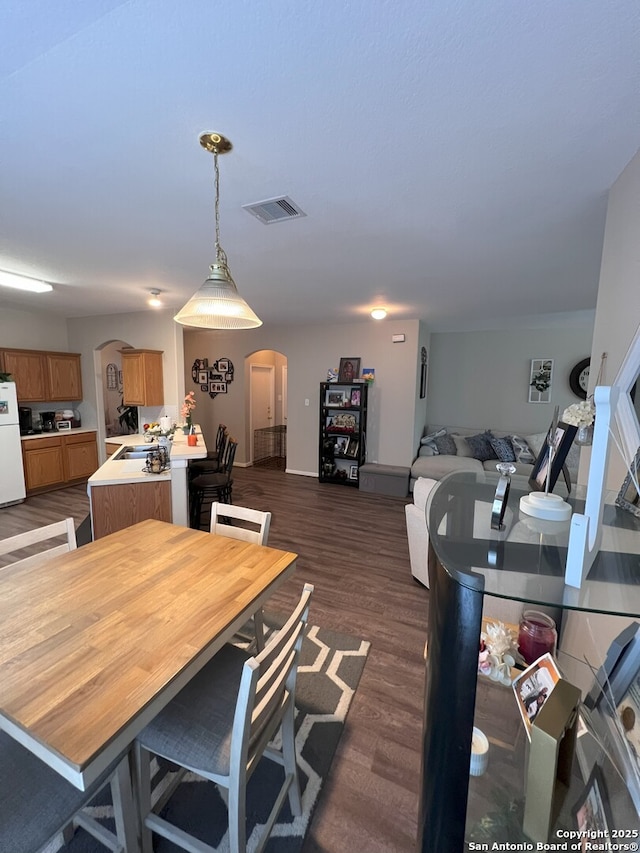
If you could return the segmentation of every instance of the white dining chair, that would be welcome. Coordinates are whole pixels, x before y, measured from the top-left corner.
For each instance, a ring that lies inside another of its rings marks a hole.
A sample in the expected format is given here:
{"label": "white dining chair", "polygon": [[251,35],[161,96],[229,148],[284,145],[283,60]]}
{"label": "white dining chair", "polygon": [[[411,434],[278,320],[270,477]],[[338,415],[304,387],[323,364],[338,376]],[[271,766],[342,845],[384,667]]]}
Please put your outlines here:
{"label": "white dining chair", "polygon": [[[103,773],[96,782],[83,791],[79,790],[4,732],[0,731],[0,850],[9,853],[35,853],[62,831],[66,842],[71,840],[75,825],[79,825],[114,853],[134,853],[138,849],[136,818],[131,788],[129,761],[123,755]],[[116,821],[116,835],[91,817],[81,811],[105,785],[110,783]]]}
{"label": "white dining chair", "polygon": [[64,537],[65,541],[40,550],[36,554],[8,563],[14,567],[26,568],[31,564],[76,549],[77,545],[73,518],[67,518],[61,521],[27,531],[0,541],[0,557],[4,556],[55,538]]}
{"label": "white dining chair", "polygon": [[[136,778],[143,853],[152,852],[152,832],[159,834],[185,850],[210,852],[213,848],[176,827],[158,814],[185,773],[190,771],[215,783],[221,791],[228,806],[230,853],[246,853],[246,790],[248,781],[263,756],[284,765],[285,778],[267,820],[258,850],[262,850],[287,796],[293,815],[301,814],[301,798],[297,768],[294,725],[295,688],[298,662],[313,586],[306,583],[300,600],[281,630],[270,638],[265,648],[255,658],[231,644],[225,645],[139,735],[136,741]],[[182,767],[168,793],[164,793],[155,808],[151,808],[151,759],[152,753]],[[278,748],[271,742],[280,729],[281,735]]]}
{"label": "white dining chair", "polygon": [[[226,503],[214,502],[211,507],[210,533],[261,545],[267,545],[272,513]],[[252,642],[255,637],[257,651],[261,651],[264,646],[264,615],[261,607],[244,626],[240,628],[237,634],[239,640]]]}

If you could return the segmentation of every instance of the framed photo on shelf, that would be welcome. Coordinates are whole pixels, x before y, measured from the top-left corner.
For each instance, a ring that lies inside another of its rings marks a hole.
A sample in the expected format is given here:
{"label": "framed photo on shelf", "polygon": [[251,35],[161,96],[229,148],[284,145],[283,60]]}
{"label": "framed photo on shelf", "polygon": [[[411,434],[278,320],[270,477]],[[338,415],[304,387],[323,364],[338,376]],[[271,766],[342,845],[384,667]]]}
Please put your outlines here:
{"label": "framed photo on shelf", "polygon": [[350,402],[352,406],[360,406],[361,402],[361,389],[357,388],[353,388],[351,391]]}
{"label": "framed photo on shelf", "polygon": [[638,483],[640,475],[640,447],[629,467],[629,471],[623,483],[619,493],[615,501],[616,505],[630,512],[635,516],[640,517],[640,495],[638,491]]}
{"label": "framed photo on shelf", "polygon": [[358,478],[358,465],[353,464],[349,468],[349,479],[352,480],[357,480]]}
{"label": "framed photo on shelf", "polygon": [[338,379],[338,383],[350,383],[359,378],[361,358],[353,357],[345,357],[340,358]]}
{"label": "framed photo on shelf", "polygon": [[350,440],[349,437],[339,437],[336,442],[334,446],[334,454],[343,456],[347,455],[347,451]]}
{"label": "framed photo on shelf", "polygon": [[350,458],[356,459],[358,457],[359,443],[359,439],[355,438],[351,438],[349,442],[348,451],[347,449],[346,455]]}
{"label": "framed photo on shelf", "polygon": [[531,740],[531,727],[538,713],[560,679],[560,674],[550,653],[545,653],[527,668],[513,680],[512,686],[529,741]]}
{"label": "framed photo on shelf", "polygon": [[576,829],[583,833],[582,837],[604,839],[608,837],[610,828],[613,828],[608,808],[608,801],[602,773],[599,766],[595,764],[583,791],[578,801],[572,808]]}
{"label": "framed photo on shelf", "polygon": [[332,389],[326,391],[325,400],[325,405],[339,407],[343,407],[346,399],[346,392],[343,390]]}
{"label": "framed photo on shelf", "polygon": [[554,450],[550,472],[549,468],[549,454],[548,437],[551,430],[551,426],[547,434],[547,438],[534,464],[529,483],[533,489],[545,492],[548,478],[549,478],[549,492],[553,491],[555,485],[560,474],[574,438],[577,432],[577,427],[558,420],[555,431]]}

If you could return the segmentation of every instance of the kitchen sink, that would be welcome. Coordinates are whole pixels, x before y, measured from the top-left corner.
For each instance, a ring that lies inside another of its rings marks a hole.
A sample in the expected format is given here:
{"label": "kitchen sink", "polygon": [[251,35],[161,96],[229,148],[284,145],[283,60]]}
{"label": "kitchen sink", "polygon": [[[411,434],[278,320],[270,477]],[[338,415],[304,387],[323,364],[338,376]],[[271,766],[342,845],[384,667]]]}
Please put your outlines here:
{"label": "kitchen sink", "polygon": [[142,444],[144,445],[130,446],[123,446],[112,458],[119,461],[121,460],[146,459],[148,453],[159,450],[159,444]]}

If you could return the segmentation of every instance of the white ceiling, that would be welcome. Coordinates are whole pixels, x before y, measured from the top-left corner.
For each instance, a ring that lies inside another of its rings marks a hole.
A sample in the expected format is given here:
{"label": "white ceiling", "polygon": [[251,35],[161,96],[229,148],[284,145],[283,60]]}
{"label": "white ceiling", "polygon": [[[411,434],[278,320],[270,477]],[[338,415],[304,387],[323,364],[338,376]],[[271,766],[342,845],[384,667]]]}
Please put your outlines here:
{"label": "white ceiling", "polygon": [[[486,321],[595,308],[607,191],[640,146],[640,7],[637,0],[396,0],[249,0],[221,3],[210,0],[4,0],[0,11],[0,268],[42,277],[56,285],[53,293],[36,297],[1,291],[0,305],[32,306],[69,317],[144,310],[149,288],[159,287],[167,304],[178,309],[203,281],[213,256],[213,158],[198,145],[199,133],[214,130],[231,137],[234,152],[221,158],[221,239],[239,290],[265,323],[337,323],[365,317],[374,304],[384,304],[395,318],[421,317],[431,329],[480,328]],[[240,205],[288,194],[308,216],[265,227]]]}

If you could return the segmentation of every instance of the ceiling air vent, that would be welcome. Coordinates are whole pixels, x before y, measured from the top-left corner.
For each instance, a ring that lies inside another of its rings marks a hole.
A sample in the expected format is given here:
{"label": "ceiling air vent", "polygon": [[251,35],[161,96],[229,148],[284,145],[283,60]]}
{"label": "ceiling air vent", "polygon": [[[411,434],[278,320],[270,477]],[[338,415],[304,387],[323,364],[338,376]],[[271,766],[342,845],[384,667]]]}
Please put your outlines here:
{"label": "ceiling air vent", "polygon": [[269,199],[241,206],[265,224],[271,224],[287,220],[303,217],[307,215],[287,196]]}

